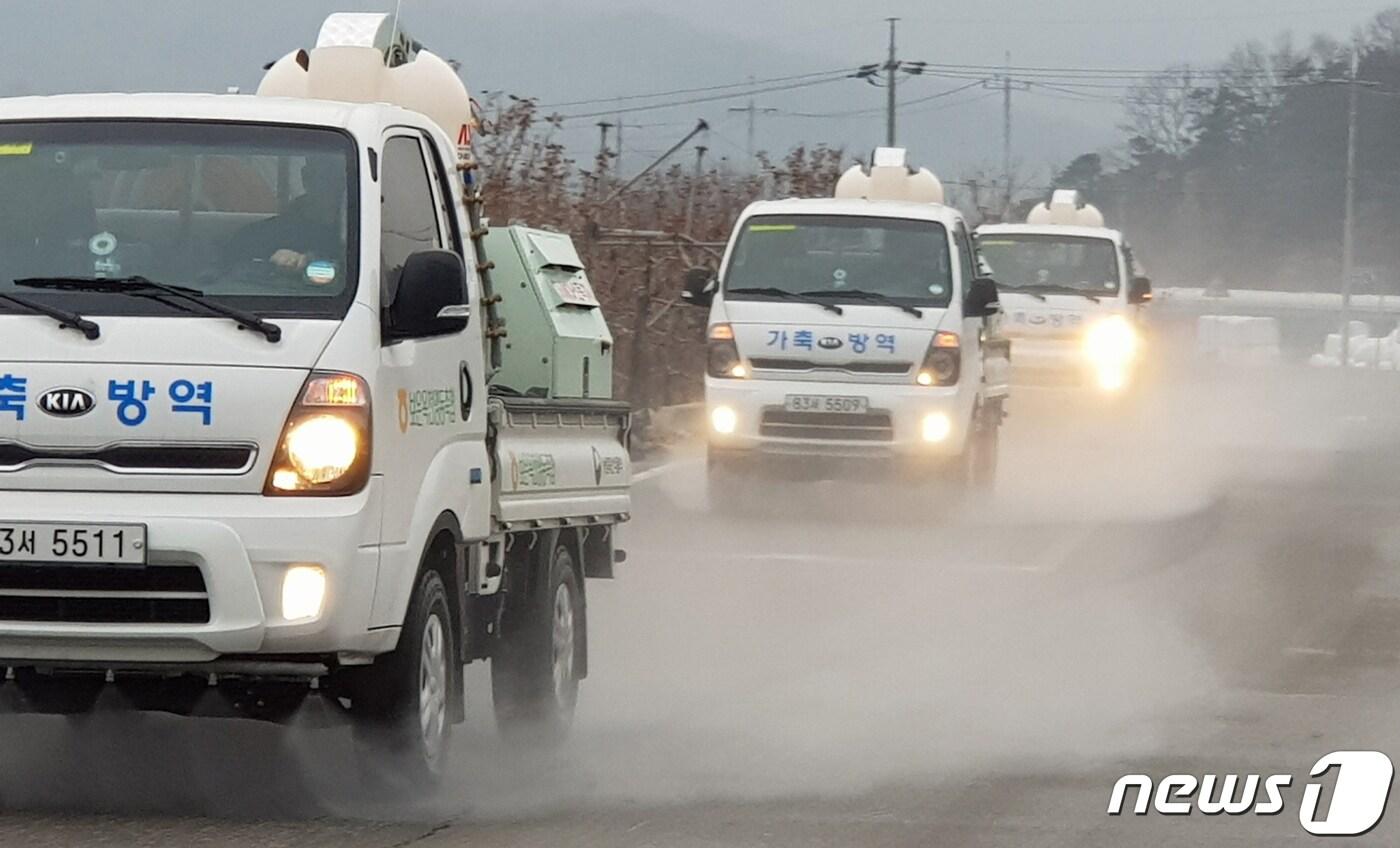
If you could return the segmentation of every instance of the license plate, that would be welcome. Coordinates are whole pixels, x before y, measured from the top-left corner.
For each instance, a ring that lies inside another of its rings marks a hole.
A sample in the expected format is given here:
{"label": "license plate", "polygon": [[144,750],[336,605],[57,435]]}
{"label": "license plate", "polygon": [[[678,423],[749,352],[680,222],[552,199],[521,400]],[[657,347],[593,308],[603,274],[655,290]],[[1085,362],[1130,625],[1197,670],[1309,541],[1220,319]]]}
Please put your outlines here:
{"label": "license plate", "polygon": [[868,401],[867,397],[814,395],[788,395],[785,400],[785,409],[790,412],[812,412],[862,414],[868,412]]}
{"label": "license plate", "polygon": [[145,565],[147,554],[145,525],[20,523],[0,522],[0,562],[15,562],[61,564],[100,564]]}

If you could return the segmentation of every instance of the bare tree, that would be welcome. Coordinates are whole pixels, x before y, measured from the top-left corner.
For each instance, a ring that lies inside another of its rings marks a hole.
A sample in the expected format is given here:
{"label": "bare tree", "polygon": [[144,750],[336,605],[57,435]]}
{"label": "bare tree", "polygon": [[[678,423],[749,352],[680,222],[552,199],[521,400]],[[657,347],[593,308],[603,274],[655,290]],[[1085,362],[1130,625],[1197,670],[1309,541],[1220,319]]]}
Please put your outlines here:
{"label": "bare tree", "polygon": [[1130,89],[1125,99],[1126,122],[1120,128],[1147,147],[1173,157],[1180,157],[1189,150],[1195,140],[1193,97],[1198,88],[1192,70],[1186,66],[1179,66],[1149,77]]}

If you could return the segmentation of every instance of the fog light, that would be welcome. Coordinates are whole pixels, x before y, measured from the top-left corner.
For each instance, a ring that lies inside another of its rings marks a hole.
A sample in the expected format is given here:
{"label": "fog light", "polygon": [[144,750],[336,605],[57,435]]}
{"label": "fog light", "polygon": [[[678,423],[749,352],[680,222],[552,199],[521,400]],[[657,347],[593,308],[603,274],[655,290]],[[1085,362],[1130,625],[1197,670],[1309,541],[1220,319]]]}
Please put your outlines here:
{"label": "fog light", "polygon": [[748,377],[748,368],[742,364],[736,364],[730,371],[731,376],[738,379],[744,379]]}
{"label": "fog light", "polygon": [[942,413],[931,413],[924,417],[922,423],[922,436],[925,442],[941,442],[947,439],[952,431],[952,423],[948,416]]}
{"label": "fog light", "polygon": [[295,565],[288,569],[284,577],[282,592],[282,608],[283,618],[288,621],[300,621],[318,618],[321,612],[325,594],[326,581],[324,568],[314,565]]}
{"label": "fog light", "polygon": [[713,409],[711,413],[711,424],[716,433],[726,435],[734,433],[737,427],[737,415],[733,409],[725,406],[720,406]]}

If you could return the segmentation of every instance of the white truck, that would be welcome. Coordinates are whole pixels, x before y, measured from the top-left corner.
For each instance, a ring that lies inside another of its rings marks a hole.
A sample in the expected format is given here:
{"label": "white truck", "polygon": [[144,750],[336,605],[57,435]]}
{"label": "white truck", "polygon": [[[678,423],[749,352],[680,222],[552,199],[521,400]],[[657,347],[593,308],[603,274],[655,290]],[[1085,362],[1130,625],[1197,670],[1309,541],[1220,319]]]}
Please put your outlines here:
{"label": "white truck", "polygon": [[805,476],[872,472],[920,481],[960,480],[979,487],[992,482],[1007,385],[1007,348],[998,335],[997,285],[978,274],[973,242],[961,213],[943,203],[942,185],[928,170],[908,168],[902,149],[880,148],[868,168],[857,166],[844,173],[832,199],[792,199],[752,203],[739,217],[718,273],[699,267],[687,273],[684,299],[709,308],[707,373],[704,378],[711,502],[723,508],[739,503],[750,475]]}
{"label": "white truck", "polygon": [[[0,657],[15,710],[81,714],[110,686],[138,709],[286,719],[313,693],[347,714],[370,773],[405,773],[414,786],[431,786],[442,774],[452,726],[464,718],[463,664],[490,658],[497,722],[522,738],[556,738],[567,728],[587,665],[585,578],[613,575],[616,525],[629,515],[628,408],[598,392],[551,392],[551,378],[512,386],[512,366],[552,360],[559,344],[551,315],[596,328],[594,372],[612,373],[605,327],[593,304],[556,296],[550,273],[586,290],[581,268],[557,270],[566,237],[517,232],[519,278],[492,293],[469,160],[470,105],[466,89],[446,62],[417,48],[381,15],[330,18],[316,49],[287,56],[268,73],[262,95],[98,95],[0,100],[0,189],[7,201],[0,236]],[[501,361],[501,311],[526,317]],[[576,357],[555,363],[558,386],[574,371],[590,365]]]}
{"label": "white truck", "polygon": [[1151,298],[1151,282],[1137,271],[1131,248],[1120,231],[1107,228],[1102,214],[1073,190],[1056,190],[1048,201],[1035,206],[1024,224],[995,224],[978,227],[976,238],[986,271],[997,279],[1005,321],[1005,333],[1014,346],[1014,373],[1016,382],[1093,387],[1109,395],[1129,388],[1144,359],[1143,307]]}

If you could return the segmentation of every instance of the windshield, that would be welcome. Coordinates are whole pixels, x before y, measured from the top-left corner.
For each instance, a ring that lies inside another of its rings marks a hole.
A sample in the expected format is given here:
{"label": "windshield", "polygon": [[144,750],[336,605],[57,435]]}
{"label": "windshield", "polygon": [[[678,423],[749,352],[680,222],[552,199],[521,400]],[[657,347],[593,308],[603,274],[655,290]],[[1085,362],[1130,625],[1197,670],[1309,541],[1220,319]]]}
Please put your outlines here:
{"label": "windshield", "polygon": [[[755,216],[747,221],[737,241],[725,275],[725,294],[744,289],[770,289],[827,296],[839,301],[842,293],[882,295],[912,305],[947,307],[952,295],[952,272],[946,228],[936,222],[878,217],[846,216],[790,215],[782,216]],[[738,293],[737,298],[774,296]]]}
{"label": "windshield", "polygon": [[1119,292],[1120,280],[1117,253],[1113,242],[1105,238],[1026,234],[999,234],[982,236],[978,243],[980,254],[998,285],[1009,288],[1032,287],[1069,288],[1097,295],[1111,295]]}
{"label": "windshield", "polygon": [[[110,121],[0,123],[0,195],[9,200],[0,211],[0,294],[22,292],[26,297],[89,315],[187,315],[187,304],[101,292],[39,290],[15,285],[17,279],[63,277],[97,278],[143,276],[162,283],[192,287],[230,305],[268,316],[342,318],[355,293],[355,203],[354,145],[347,135],[331,130],[228,123]],[[17,305],[0,300],[0,312],[22,311]]]}

